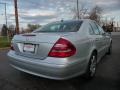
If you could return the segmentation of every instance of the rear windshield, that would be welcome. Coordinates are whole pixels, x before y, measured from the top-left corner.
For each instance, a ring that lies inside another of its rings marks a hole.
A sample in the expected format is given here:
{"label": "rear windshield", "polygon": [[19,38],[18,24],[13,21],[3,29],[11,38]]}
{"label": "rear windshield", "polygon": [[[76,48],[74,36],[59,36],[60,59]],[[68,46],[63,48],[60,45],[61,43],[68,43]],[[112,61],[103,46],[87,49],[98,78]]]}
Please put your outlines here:
{"label": "rear windshield", "polygon": [[34,31],[35,33],[40,32],[77,32],[81,26],[82,22],[83,21],[78,21],[66,22],[62,21],[64,22],[59,22],[51,23],[46,25],[41,28]]}

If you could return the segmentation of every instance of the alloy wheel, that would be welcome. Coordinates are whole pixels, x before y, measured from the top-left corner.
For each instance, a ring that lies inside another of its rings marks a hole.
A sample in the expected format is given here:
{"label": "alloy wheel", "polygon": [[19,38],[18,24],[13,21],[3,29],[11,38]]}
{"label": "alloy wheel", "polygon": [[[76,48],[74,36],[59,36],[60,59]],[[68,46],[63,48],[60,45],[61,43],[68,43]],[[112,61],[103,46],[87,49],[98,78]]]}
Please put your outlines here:
{"label": "alloy wheel", "polygon": [[90,65],[90,75],[92,78],[95,74],[96,70],[96,64],[97,64],[96,60],[96,56],[94,54],[91,58]]}

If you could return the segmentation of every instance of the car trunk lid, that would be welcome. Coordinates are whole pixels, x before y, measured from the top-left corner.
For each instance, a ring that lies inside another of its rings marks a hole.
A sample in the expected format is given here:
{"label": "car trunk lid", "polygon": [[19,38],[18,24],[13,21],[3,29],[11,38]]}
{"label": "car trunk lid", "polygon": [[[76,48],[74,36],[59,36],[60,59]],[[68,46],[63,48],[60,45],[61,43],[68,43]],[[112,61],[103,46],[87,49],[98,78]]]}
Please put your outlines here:
{"label": "car trunk lid", "polygon": [[13,45],[15,49],[16,54],[31,58],[37,58],[42,60],[46,58],[48,55],[50,51],[53,46],[57,41],[60,37],[62,37],[66,35],[69,35],[69,33],[63,33],[65,34],[61,33],[30,33],[32,34],[28,34],[16,35],[13,39]]}

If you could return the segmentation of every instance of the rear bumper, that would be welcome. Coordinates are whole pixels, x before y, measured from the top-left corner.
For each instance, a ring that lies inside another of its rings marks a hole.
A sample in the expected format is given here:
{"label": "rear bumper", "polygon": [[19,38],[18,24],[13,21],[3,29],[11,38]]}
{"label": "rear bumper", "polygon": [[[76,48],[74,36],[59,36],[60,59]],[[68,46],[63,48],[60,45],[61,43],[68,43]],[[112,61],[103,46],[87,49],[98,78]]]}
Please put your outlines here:
{"label": "rear bumper", "polygon": [[10,59],[10,65],[15,68],[21,71],[31,74],[36,75],[42,77],[53,79],[59,80],[63,80],[71,78],[82,74],[85,73],[87,65],[86,61],[85,63],[86,60],[81,60],[83,61],[78,63],[80,64],[77,64],[77,62],[72,64],[67,64],[59,65],[47,63],[40,62],[42,61],[38,59],[33,59],[17,55],[16,55],[14,51],[10,51],[8,54],[8,55]]}

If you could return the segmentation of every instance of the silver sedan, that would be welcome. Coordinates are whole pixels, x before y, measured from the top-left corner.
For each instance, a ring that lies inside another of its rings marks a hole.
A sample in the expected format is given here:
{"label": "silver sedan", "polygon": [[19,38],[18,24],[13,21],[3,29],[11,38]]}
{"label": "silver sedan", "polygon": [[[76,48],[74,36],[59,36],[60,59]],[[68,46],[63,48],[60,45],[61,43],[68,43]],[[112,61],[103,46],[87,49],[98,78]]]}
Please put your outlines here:
{"label": "silver sedan", "polygon": [[10,65],[18,70],[31,74],[36,75],[42,77],[59,80],[62,80],[67,79],[81,75],[83,75],[87,78],[89,79],[95,76],[96,69],[96,65],[105,54],[111,54],[112,42],[112,40],[109,34],[105,33],[101,27],[94,21],[88,19],[84,19],[82,20],[77,20],[61,21],[50,23],[38,29],[31,33],[27,34],[15,35],[11,43],[11,49],[8,53],[8,55],[10,59]]}

